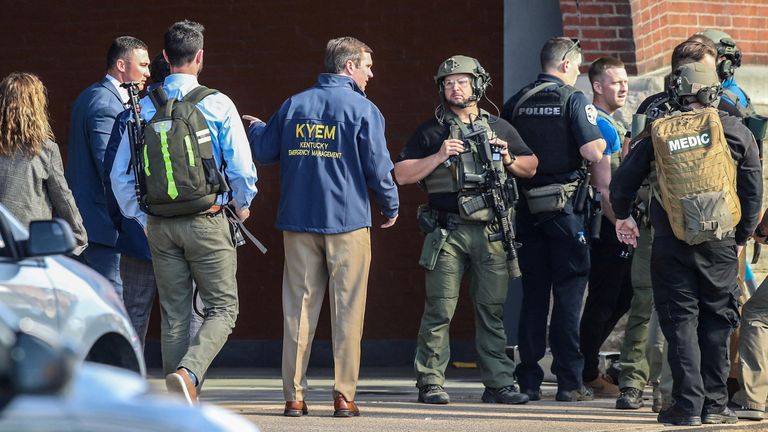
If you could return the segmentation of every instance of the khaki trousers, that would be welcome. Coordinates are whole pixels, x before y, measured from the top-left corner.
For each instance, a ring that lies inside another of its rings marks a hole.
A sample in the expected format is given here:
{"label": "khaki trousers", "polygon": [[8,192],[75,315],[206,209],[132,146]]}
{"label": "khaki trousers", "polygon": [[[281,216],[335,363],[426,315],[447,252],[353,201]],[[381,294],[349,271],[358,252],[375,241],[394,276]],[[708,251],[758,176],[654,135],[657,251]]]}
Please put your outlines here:
{"label": "khaki trousers", "polygon": [[[168,374],[183,366],[193,372],[202,383],[210,365],[222,348],[235,325],[239,309],[236,275],[237,255],[231,238],[229,224],[222,212],[215,216],[199,215],[168,218],[148,217],[148,237],[159,298],[161,322],[161,347],[164,373]],[[205,317],[197,334],[190,340],[190,322],[192,313],[193,279],[198,287]]]}
{"label": "khaki trousers", "polygon": [[352,232],[328,235],[311,233],[284,232],[285,259],[282,292],[284,328],[282,363],[282,375],[285,401],[304,401],[307,386],[306,372],[319,315],[327,286],[329,293],[335,374],[334,394],[342,394],[347,401],[354,400],[359,373],[361,345],[371,253],[370,244],[370,229],[366,227]]}
{"label": "khaki trousers", "polygon": [[764,281],[752,297],[743,305],[742,314],[740,342],[738,348],[740,356],[738,364],[740,380],[743,384],[743,388],[734,395],[733,400],[737,403],[751,409],[764,410],[766,401],[768,397],[768,354],[765,349],[768,344],[768,282]]}

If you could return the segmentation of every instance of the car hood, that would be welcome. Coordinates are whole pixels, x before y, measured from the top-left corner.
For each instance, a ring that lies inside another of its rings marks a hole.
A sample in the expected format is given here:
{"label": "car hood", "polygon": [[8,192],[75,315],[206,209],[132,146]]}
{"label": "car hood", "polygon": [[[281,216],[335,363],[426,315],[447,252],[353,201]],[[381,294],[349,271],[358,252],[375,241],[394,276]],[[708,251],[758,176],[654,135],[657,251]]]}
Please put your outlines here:
{"label": "car hood", "polygon": [[165,432],[199,430],[210,432],[259,431],[257,427],[242,417],[213,405],[202,404],[192,408],[180,399],[152,392],[149,384],[137,374],[126,370],[85,361],[62,394],[55,396],[21,396],[11,402],[0,419],[0,430],[43,430],[41,426],[58,424],[57,430],[96,431],[152,431]]}

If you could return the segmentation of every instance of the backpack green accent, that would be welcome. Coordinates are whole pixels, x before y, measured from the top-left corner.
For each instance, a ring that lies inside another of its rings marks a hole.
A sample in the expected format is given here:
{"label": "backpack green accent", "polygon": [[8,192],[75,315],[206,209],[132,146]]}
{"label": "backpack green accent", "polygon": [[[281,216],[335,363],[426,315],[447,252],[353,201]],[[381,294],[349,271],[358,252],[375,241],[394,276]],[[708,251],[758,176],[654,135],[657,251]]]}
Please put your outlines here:
{"label": "backpack green accent", "polygon": [[141,151],[144,157],[142,194],[140,204],[143,210],[149,214],[164,217],[170,217],[197,214],[205,211],[215,204],[218,195],[230,191],[214,160],[211,133],[204,115],[196,106],[201,100],[217,91],[200,86],[191,91],[181,100],[166,97],[161,87],[154,90],[151,99],[156,111],[145,127],[143,147]]}
{"label": "backpack green accent", "polygon": [[173,176],[173,167],[170,158],[168,147],[167,132],[165,128],[165,124],[161,123],[159,127],[160,129],[160,141],[167,181],[168,182],[167,191],[168,195],[171,199],[175,199],[179,196]]}
{"label": "backpack green accent", "polygon": [[147,154],[147,148],[146,146],[143,147],[144,169],[145,176],[150,176],[149,163],[148,157]]}

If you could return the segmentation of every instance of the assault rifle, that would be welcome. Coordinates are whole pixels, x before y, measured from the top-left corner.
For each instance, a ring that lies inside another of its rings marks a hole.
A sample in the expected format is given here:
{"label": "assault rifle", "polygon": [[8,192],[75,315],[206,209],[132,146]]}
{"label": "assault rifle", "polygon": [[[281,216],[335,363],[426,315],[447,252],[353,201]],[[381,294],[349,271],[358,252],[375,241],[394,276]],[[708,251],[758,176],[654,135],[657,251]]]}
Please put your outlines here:
{"label": "assault rifle", "polygon": [[129,141],[131,157],[131,162],[128,166],[128,170],[126,174],[133,168],[134,180],[134,185],[137,201],[142,209],[146,211],[142,202],[141,198],[144,194],[143,187],[144,183],[142,163],[142,158],[140,152],[140,148],[143,142],[144,127],[146,123],[140,118],[139,95],[139,82],[126,82],[120,85],[128,90],[129,98],[129,104],[131,112],[131,118],[129,118],[126,124]]}
{"label": "assault rifle", "polygon": [[[514,224],[510,215],[510,204],[514,205],[519,198],[516,182],[513,176],[509,175],[506,182],[502,183],[500,170],[494,167],[494,156],[498,156],[498,151],[494,151],[489,141],[485,130],[481,129],[468,135],[465,139],[473,139],[477,144],[477,149],[485,170],[482,181],[479,186],[482,191],[482,200],[486,207],[493,208],[495,221],[499,231],[488,236],[489,242],[501,241],[504,249],[507,254],[507,268],[509,276],[514,279],[521,277],[521,272],[519,266],[517,250],[518,245],[515,240]],[[472,200],[462,203],[463,210],[468,214],[473,213],[481,208]]]}

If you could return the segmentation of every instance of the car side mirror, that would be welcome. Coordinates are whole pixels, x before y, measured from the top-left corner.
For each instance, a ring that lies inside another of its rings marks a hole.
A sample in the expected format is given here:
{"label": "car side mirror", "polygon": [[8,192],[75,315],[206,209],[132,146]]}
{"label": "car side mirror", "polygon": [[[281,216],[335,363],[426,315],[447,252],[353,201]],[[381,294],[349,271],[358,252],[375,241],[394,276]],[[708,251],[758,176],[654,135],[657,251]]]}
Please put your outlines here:
{"label": "car side mirror", "polygon": [[75,356],[71,349],[63,347],[59,344],[51,345],[46,341],[34,335],[19,332],[15,346],[11,351],[11,379],[14,389],[20,394],[57,394],[70,381],[74,367]]}
{"label": "car side mirror", "polygon": [[29,228],[29,238],[26,245],[26,256],[42,256],[62,254],[67,254],[72,252],[76,246],[74,235],[68,223],[62,219],[55,218],[51,220],[47,220],[31,221]]}
{"label": "car side mirror", "polygon": [[68,383],[72,377],[75,367],[77,357],[73,350],[56,340],[56,335],[50,330],[28,319],[19,321],[19,330],[13,333],[8,337],[7,327],[0,328],[5,336],[0,351],[0,381],[5,382],[4,389],[0,393],[0,411],[17,395],[50,395],[59,393]]}

